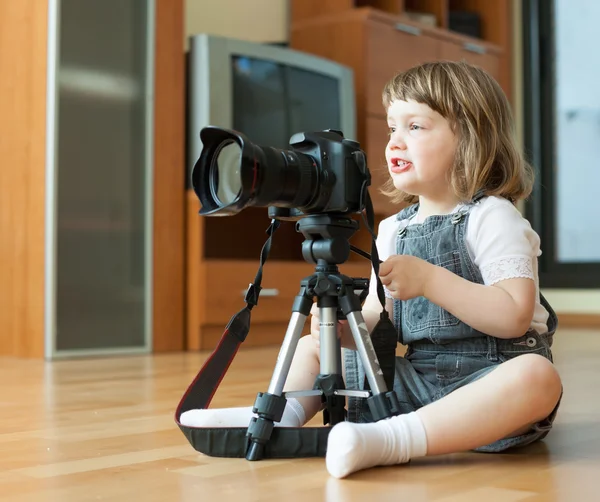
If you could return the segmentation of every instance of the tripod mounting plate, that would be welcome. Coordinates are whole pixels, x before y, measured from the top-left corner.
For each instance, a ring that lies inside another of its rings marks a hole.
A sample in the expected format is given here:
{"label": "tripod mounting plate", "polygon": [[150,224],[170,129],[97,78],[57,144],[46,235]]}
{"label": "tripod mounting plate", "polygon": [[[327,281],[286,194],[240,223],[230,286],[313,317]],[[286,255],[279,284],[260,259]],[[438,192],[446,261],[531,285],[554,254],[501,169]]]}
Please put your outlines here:
{"label": "tripod mounting plate", "polygon": [[358,230],[358,222],[346,216],[340,216],[325,214],[304,217],[296,223],[296,230],[306,238],[302,245],[302,253],[305,260],[309,263],[317,263],[321,260],[330,264],[341,264],[348,260],[350,252],[349,238]]}

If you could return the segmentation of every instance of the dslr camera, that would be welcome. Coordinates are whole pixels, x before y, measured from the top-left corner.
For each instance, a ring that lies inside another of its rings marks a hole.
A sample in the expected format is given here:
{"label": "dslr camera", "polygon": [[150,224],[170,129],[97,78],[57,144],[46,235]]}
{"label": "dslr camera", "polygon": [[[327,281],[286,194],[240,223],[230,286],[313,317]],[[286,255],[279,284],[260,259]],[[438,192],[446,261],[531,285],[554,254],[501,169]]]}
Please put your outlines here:
{"label": "dslr camera", "polygon": [[269,217],[284,220],[298,220],[307,215],[346,215],[363,211],[371,179],[364,153],[357,142],[343,137],[343,132],[330,129],[322,131],[295,133],[289,141],[290,150],[255,145],[243,134],[236,131],[210,126],[202,129],[200,133],[203,149],[192,171],[192,186],[201,203],[200,216],[226,216],[233,215],[250,206],[269,207]]}

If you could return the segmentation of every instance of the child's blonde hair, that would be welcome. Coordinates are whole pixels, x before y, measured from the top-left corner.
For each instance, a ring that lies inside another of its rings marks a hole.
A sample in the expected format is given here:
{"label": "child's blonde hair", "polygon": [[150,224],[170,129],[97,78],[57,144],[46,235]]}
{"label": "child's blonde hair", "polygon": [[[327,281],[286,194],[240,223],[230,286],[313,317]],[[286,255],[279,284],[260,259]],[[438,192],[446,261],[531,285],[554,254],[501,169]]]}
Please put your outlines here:
{"label": "child's blonde hair", "polygon": [[[449,182],[461,202],[469,202],[477,192],[504,197],[514,202],[529,196],[533,183],[533,170],[523,157],[516,140],[512,114],[507,98],[498,83],[486,71],[465,62],[439,61],[420,65],[398,74],[383,89],[383,104],[386,110],[394,100],[412,100],[428,106],[448,120],[452,129],[459,139],[454,164],[449,173]],[[381,192],[391,197],[394,202],[416,202],[419,197],[397,190],[389,178]]]}

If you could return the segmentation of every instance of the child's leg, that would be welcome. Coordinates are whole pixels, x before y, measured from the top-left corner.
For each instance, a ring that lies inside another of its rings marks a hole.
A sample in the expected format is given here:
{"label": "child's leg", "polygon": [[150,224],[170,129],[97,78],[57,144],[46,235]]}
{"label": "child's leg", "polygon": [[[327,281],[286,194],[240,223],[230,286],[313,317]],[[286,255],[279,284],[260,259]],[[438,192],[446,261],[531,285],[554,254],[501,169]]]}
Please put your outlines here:
{"label": "child's leg", "polygon": [[[319,372],[319,352],[311,335],[300,338],[283,391],[292,390],[308,390],[312,389],[315,379]],[[182,414],[180,418],[181,423],[188,426],[203,427],[247,427],[253,415],[252,406],[247,407],[225,408],[212,408],[196,410],[191,410]],[[320,408],[320,397],[306,397],[298,399],[288,398],[285,410],[281,421],[275,424],[276,426],[291,427],[299,427],[303,425],[315,415]]]}
{"label": "child's leg", "polygon": [[[311,335],[306,335],[300,339],[284,387],[284,391],[301,390],[311,390],[320,371],[320,358],[319,349]],[[305,420],[301,425],[309,421],[321,408],[321,396],[314,397],[299,397],[297,400],[303,408],[305,416]]]}
{"label": "child's leg", "polygon": [[332,476],[343,477],[358,470],[378,465],[388,465],[406,462],[415,456],[444,454],[469,450],[492,443],[496,440],[526,432],[533,424],[546,418],[555,408],[562,391],[560,377],[551,362],[541,356],[529,354],[520,356],[501,364],[495,369],[481,378],[412,413],[369,424],[354,424],[347,422],[336,425],[330,433],[327,451],[327,467]]}
{"label": "child's leg", "polygon": [[[437,455],[472,449],[488,444],[502,438],[523,434],[534,424],[546,418],[554,409],[561,395],[562,387],[559,375],[552,363],[541,356],[533,354],[526,354],[503,363],[498,368],[471,384],[457,390],[445,398],[417,411],[427,431],[429,455]],[[445,416],[445,420],[440,420],[440,414]]]}

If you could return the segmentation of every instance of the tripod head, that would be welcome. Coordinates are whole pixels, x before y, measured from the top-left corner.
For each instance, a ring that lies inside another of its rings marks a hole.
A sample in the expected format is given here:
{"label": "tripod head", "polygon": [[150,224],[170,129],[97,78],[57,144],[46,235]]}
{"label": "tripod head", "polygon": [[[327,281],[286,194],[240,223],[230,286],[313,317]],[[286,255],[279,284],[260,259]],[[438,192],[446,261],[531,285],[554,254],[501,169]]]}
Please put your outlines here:
{"label": "tripod head", "polygon": [[346,216],[325,215],[307,216],[296,223],[296,230],[306,238],[302,245],[302,253],[305,260],[309,263],[335,265],[344,263],[348,260],[350,252],[350,245],[349,240],[358,228],[358,222]]}
{"label": "tripod head", "polygon": [[[305,216],[296,222],[296,231],[302,234],[305,238],[302,247],[302,254],[305,262],[316,264],[315,273],[326,273],[328,278],[340,276],[337,264],[342,264],[348,260],[351,249],[349,240],[359,227],[359,223],[345,214],[327,214]],[[368,279],[344,277],[346,285],[350,281],[354,292],[359,292],[359,299],[362,304],[368,292],[369,284]],[[337,296],[337,292],[332,290],[328,282],[323,291],[318,280],[314,287],[314,291],[317,296]],[[269,207],[269,218],[276,219],[280,214],[281,208]],[[338,320],[345,319],[344,313],[338,308]]]}
{"label": "tripod head", "polygon": [[[305,216],[296,221],[296,231],[302,234],[305,238],[302,247],[302,256],[308,263],[336,265],[347,261],[351,249],[349,240],[359,227],[358,222],[344,214],[323,213],[321,214]],[[287,220],[287,209],[270,206],[268,210],[269,218]]]}

